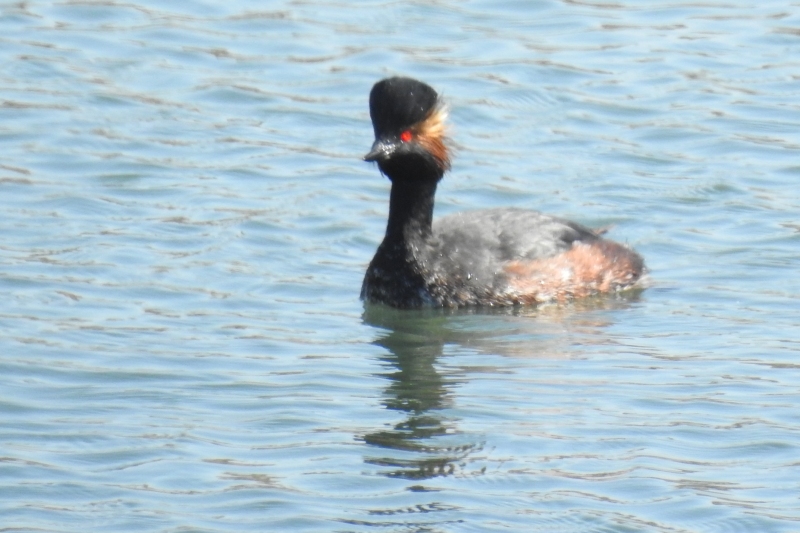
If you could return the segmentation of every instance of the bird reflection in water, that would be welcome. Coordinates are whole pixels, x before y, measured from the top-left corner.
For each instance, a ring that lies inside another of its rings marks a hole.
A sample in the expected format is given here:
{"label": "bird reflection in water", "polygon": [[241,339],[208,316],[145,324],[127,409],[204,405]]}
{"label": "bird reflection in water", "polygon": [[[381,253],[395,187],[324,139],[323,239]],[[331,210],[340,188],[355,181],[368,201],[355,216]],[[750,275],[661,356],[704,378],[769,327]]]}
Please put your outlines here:
{"label": "bird reflection in water", "polygon": [[[542,308],[524,308],[445,310],[440,309],[401,311],[379,305],[367,305],[363,318],[365,323],[380,330],[374,344],[388,350],[382,359],[388,371],[381,375],[389,381],[382,402],[386,409],[403,414],[403,420],[386,429],[370,432],[361,438],[377,452],[364,460],[369,464],[383,467],[382,473],[386,476],[420,481],[441,476],[480,474],[483,468],[468,473],[469,456],[482,449],[484,441],[481,435],[470,435],[458,430],[458,418],[451,413],[454,391],[472,370],[443,365],[445,347],[452,346],[469,351],[513,357],[559,358],[575,356],[575,344],[602,344],[610,341],[604,331],[614,316],[601,311],[628,307],[639,298],[640,290],[612,297],[591,298],[568,306],[553,306]],[[481,366],[479,372],[505,372],[509,370]]]}
{"label": "bird reflection in water", "polygon": [[445,344],[447,316],[443,313],[435,311],[402,312],[380,306],[369,306],[364,316],[365,323],[385,329],[374,343],[387,349],[388,353],[382,358],[388,370],[383,376],[389,381],[383,403],[386,408],[404,414],[405,419],[392,428],[363,435],[364,441],[379,448],[407,452],[398,456],[368,458],[366,462],[389,468],[387,476],[421,480],[454,473],[457,463],[480,444],[473,442],[460,442],[454,419],[445,415],[443,411],[450,406],[450,391],[458,381],[457,376],[443,375],[436,367],[437,360],[441,357]]}

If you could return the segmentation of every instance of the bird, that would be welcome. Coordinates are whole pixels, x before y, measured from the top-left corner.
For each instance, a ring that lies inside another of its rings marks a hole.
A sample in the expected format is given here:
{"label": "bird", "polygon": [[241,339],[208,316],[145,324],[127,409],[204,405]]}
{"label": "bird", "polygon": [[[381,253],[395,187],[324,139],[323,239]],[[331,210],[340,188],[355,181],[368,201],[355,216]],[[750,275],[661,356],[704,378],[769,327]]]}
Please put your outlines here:
{"label": "bird", "polygon": [[360,297],[368,304],[381,304],[400,309],[526,306],[565,302],[598,294],[616,292],[636,286],[646,272],[643,258],[629,247],[604,238],[602,230],[593,230],[575,222],[529,209],[503,207],[461,212],[433,220],[434,202],[437,185],[450,168],[450,152],[446,129],[447,107],[437,92],[426,83],[407,77],[389,77],[374,84],[369,97],[369,109],[375,140],[364,161],[377,163],[378,168],[391,182],[388,220],[385,235],[366,271]]}

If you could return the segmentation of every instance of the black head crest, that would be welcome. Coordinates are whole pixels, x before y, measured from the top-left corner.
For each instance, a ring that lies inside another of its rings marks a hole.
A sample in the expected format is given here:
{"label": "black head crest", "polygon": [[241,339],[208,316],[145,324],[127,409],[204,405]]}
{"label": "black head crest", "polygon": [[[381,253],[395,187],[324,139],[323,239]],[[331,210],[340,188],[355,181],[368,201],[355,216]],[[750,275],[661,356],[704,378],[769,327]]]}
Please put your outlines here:
{"label": "black head crest", "polygon": [[425,119],[438,104],[438,95],[434,89],[428,85],[415,79],[400,77],[393,77],[379,81],[374,85],[370,94],[369,107],[376,138],[382,135],[407,128]]}

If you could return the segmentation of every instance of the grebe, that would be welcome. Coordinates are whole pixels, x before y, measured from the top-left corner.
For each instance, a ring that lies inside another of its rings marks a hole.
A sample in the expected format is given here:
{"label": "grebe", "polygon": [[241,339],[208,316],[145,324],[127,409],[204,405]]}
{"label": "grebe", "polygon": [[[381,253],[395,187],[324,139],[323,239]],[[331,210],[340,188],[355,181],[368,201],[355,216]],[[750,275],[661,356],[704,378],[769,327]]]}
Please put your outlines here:
{"label": "grebe", "polygon": [[369,107],[376,140],[364,160],[377,163],[381,172],[391,180],[390,208],[386,234],[366,272],[360,298],[371,303],[381,303],[399,308],[534,305],[547,302],[564,302],[571,299],[626,289],[634,285],[646,271],[642,257],[624,245],[602,238],[598,232],[576,223],[530,210],[514,208],[500,208],[460,213],[432,221],[436,186],[450,166],[445,130],[446,111],[436,91],[427,84],[410,78],[394,77],[377,82],[370,93]]}

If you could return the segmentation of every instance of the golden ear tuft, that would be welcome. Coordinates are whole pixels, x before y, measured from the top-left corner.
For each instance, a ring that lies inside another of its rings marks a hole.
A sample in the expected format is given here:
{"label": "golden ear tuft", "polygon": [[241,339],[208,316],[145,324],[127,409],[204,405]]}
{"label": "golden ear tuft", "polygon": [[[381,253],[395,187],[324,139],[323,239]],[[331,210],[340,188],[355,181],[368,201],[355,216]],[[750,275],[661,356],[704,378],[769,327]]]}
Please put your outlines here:
{"label": "golden ear tuft", "polygon": [[423,120],[414,128],[418,142],[422,146],[432,154],[437,161],[442,170],[446,171],[450,169],[450,162],[446,136],[447,132],[446,119],[448,114],[446,106],[440,104],[433,108],[426,118]]}

